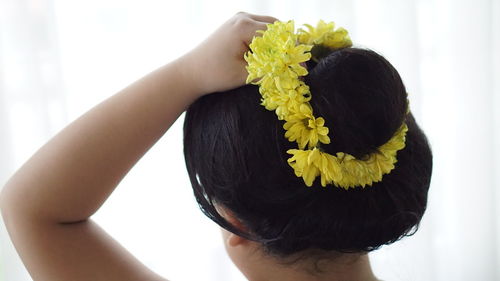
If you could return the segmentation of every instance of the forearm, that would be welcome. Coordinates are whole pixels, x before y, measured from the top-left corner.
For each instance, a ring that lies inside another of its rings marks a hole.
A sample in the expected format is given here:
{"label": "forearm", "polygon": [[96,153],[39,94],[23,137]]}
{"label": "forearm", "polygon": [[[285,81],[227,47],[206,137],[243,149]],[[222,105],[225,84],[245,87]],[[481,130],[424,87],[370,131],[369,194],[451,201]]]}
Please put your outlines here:
{"label": "forearm", "polygon": [[61,222],[72,222],[87,219],[99,208],[130,169],[144,154],[166,131],[191,102],[200,94],[185,73],[180,73],[178,65],[181,61],[177,60],[154,71],[98,105],[69,125],[46,144],[22,166],[7,183],[1,194],[2,210],[41,220]]}

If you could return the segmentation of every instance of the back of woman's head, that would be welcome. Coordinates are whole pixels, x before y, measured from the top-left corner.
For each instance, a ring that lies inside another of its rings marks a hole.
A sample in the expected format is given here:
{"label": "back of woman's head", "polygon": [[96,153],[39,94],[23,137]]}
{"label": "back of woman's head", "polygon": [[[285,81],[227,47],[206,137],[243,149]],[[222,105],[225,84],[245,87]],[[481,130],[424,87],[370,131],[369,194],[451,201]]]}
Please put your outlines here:
{"label": "back of woman's head", "polygon": [[[278,120],[275,113],[260,105],[260,96],[257,85],[247,85],[225,92],[206,95],[191,105],[186,113],[184,127],[184,150],[187,167],[196,199],[205,214],[226,229],[246,238],[261,242],[266,252],[283,258],[309,250],[340,252],[366,252],[395,241],[415,231],[425,211],[432,168],[432,156],[426,137],[417,125],[411,113],[407,114],[407,93],[399,74],[389,62],[373,51],[355,48],[345,48],[331,53],[317,63],[307,61],[309,74],[305,77],[306,84],[310,86],[312,98],[310,102],[316,116],[325,118],[325,127],[330,128],[331,143],[320,148],[331,154],[342,151],[361,159],[389,140],[404,121],[407,125],[406,146],[397,153],[396,167],[379,182],[364,188],[358,187],[347,190],[333,186],[322,187],[317,178],[312,187],[307,187],[302,179],[296,176],[286,160],[291,156],[285,152],[297,146],[284,137],[283,121]],[[215,206],[221,206],[229,210],[244,226],[235,227],[216,211]]]}

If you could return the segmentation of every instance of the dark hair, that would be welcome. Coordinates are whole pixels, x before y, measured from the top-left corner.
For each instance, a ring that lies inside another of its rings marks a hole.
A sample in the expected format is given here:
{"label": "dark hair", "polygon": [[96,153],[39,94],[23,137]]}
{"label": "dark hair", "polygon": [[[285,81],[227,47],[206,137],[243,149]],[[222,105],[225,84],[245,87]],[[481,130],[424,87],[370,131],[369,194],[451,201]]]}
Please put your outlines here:
{"label": "dark hair", "polygon": [[[345,48],[331,53],[318,62],[307,61],[309,73],[305,78],[306,84],[310,86],[312,97],[311,103],[316,117],[324,117],[332,142],[328,145],[321,145],[322,149],[331,154],[342,151],[360,158],[374,151],[390,139],[403,122],[407,123],[406,147],[398,153],[396,167],[379,182],[365,188],[359,187],[347,190],[333,186],[322,187],[318,177],[312,187],[307,187],[301,178],[296,177],[286,160],[291,156],[285,152],[298,146],[284,138],[283,121],[277,119],[275,112],[266,110],[260,103],[261,96],[256,85],[247,85],[228,91],[202,96],[187,109],[184,126],[184,149],[186,164],[196,199],[203,212],[222,227],[245,238],[260,242],[269,253],[283,257],[309,250],[319,250],[337,252],[367,252],[411,234],[417,229],[425,210],[432,169],[432,154],[426,138],[411,113],[407,115],[407,95],[405,87],[397,71],[385,58],[371,50],[355,48]],[[227,208],[243,223],[245,231],[232,225],[216,211],[216,203]]]}

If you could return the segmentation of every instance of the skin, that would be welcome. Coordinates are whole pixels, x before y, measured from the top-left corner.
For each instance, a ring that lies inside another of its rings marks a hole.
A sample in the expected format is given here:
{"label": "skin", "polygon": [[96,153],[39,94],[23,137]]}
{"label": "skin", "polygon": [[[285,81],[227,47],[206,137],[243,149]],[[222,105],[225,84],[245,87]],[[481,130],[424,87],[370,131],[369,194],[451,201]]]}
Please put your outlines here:
{"label": "skin", "polygon": [[[34,281],[82,280],[105,281],[147,280],[152,281],[166,280],[141,263],[94,222],[91,217],[100,207],[132,167],[169,128],[179,116],[194,100],[207,93],[226,90],[244,85],[247,74],[243,55],[257,30],[266,30],[266,24],[274,22],[276,18],[245,13],[238,13],[229,19],[201,44],[183,56],[155,70],[96,106],[70,124],[37,151],[7,182],[0,195],[0,207],[7,230],[18,253]],[[296,268],[279,266],[277,262],[262,254],[257,244],[227,232],[222,232],[229,255],[240,269],[251,281],[274,280],[279,276],[282,280],[374,280],[367,258],[359,259],[348,266],[331,266],[333,270],[319,279],[306,275]]]}
{"label": "skin", "polygon": [[[315,264],[316,260],[304,260],[285,265],[286,262],[297,259],[294,255],[286,260],[280,260],[265,253],[260,244],[247,240],[224,229],[221,229],[224,243],[227,252],[232,261],[247,278],[252,281],[272,281],[277,280],[298,281],[380,281],[373,274],[367,254],[345,254],[332,260],[324,259]],[[220,206],[216,209],[223,216],[233,225],[243,230],[247,231],[241,222],[228,210]],[[319,266],[321,273],[316,272]],[[309,272],[315,272],[314,276]]]}

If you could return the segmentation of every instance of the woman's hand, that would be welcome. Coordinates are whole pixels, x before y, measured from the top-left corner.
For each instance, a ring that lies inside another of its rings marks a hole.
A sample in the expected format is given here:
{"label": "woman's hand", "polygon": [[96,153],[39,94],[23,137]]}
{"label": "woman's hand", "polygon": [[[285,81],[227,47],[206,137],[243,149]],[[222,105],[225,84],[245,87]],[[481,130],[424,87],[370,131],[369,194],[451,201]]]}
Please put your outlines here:
{"label": "woman's hand", "polygon": [[248,74],[245,68],[246,62],[243,57],[245,52],[249,50],[248,46],[252,40],[254,36],[261,36],[256,30],[267,30],[267,24],[278,20],[273,17],[249,14],[243,12],[239,12],[227,21],[197,47],[180,58],[181,65],[185,67],[185,75],[193,79],[193,83],[198,86],[197,92],[201,95],[219,91],[227,90],[244,85]]}

